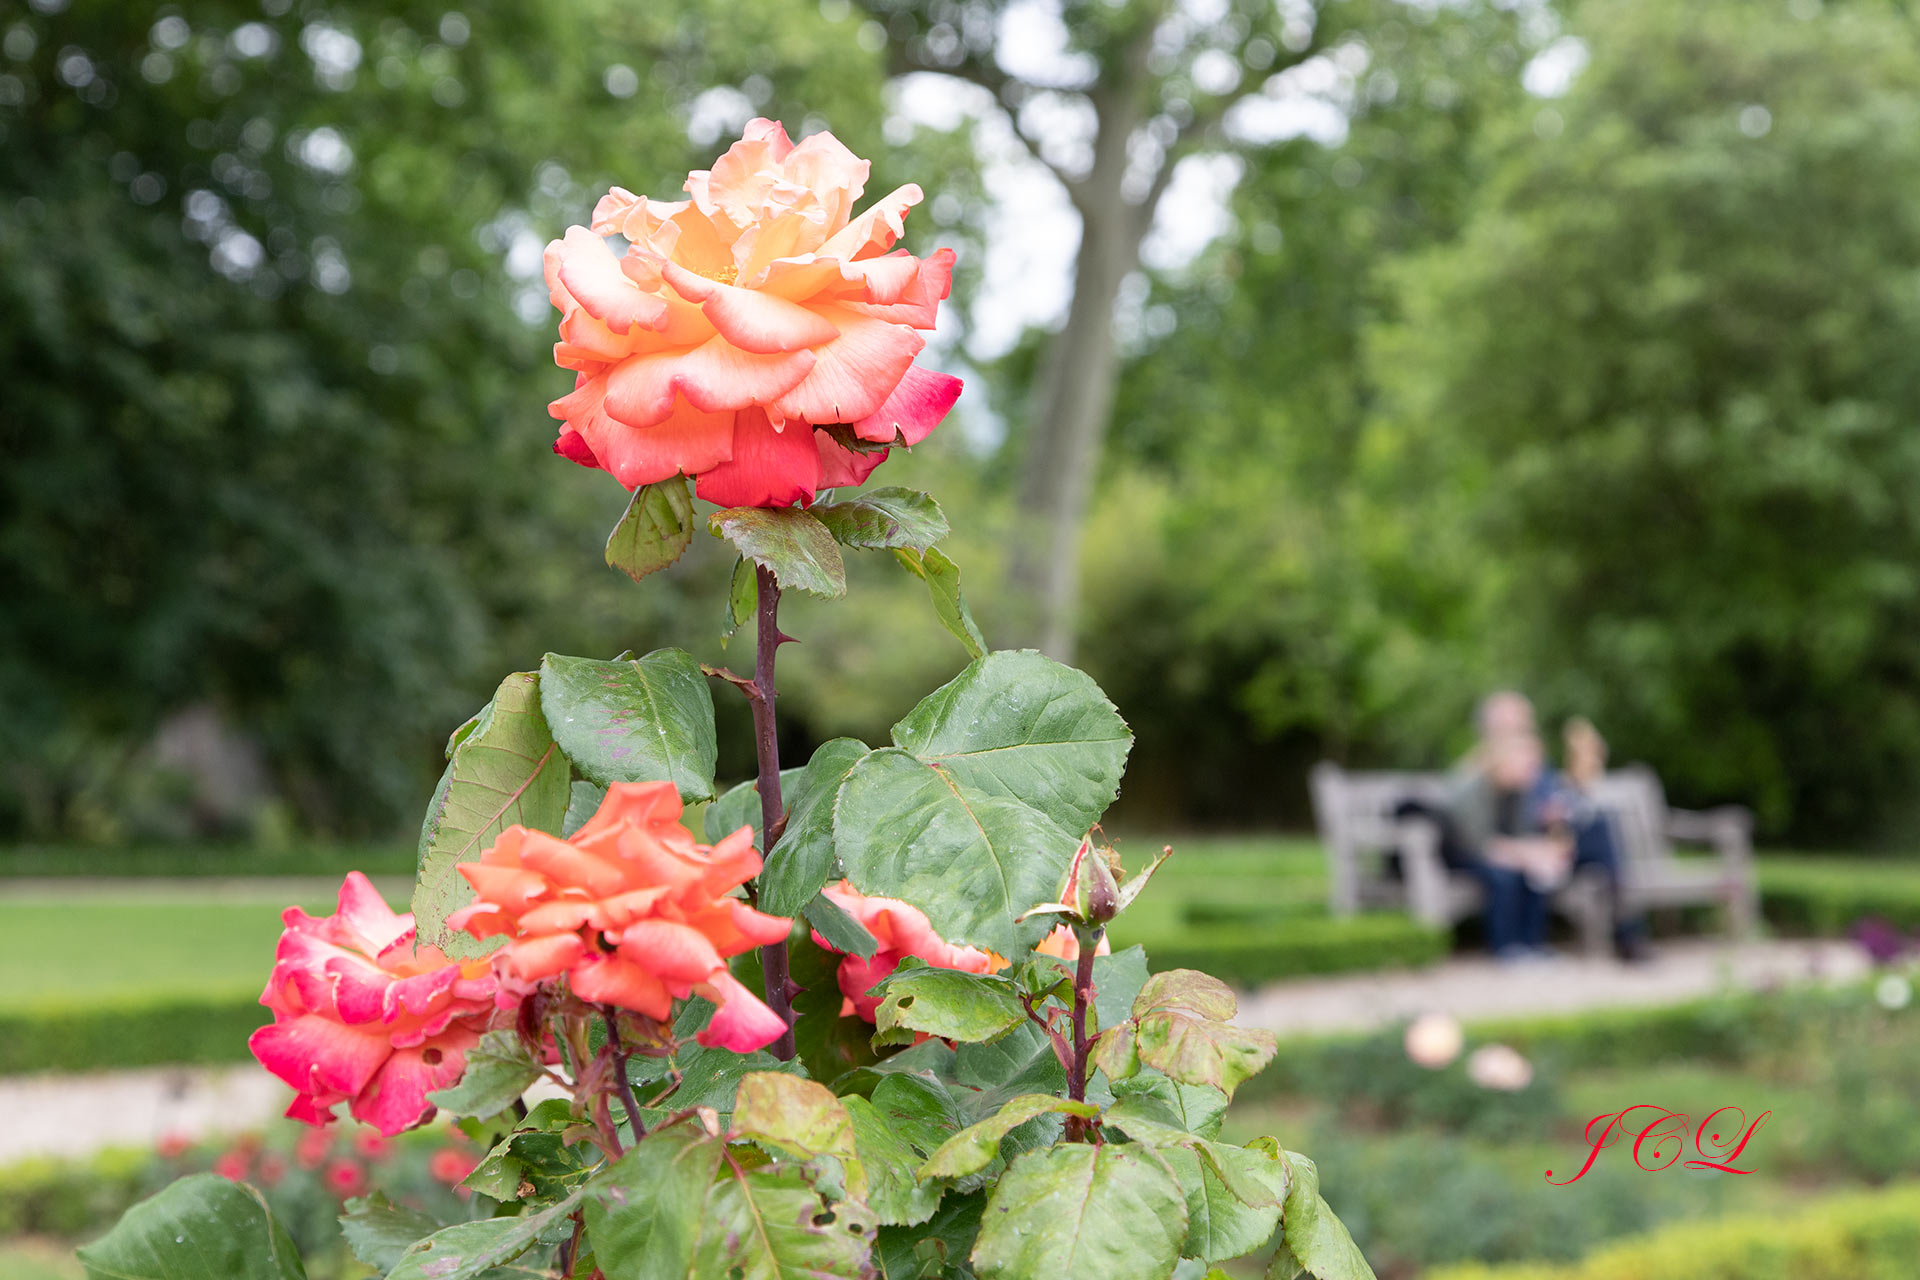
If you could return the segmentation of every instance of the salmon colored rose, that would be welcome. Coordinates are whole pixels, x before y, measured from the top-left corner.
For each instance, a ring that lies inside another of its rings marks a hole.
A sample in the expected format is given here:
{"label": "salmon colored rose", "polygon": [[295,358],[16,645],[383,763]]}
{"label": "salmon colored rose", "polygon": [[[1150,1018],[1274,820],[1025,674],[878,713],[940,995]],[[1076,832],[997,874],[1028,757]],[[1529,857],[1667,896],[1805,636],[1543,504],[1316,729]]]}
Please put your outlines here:
{"label": "salmon colored rose", "polygon": [[695,1039],[701,1044],[751,1053],[782,1035],[785,1023],[728,971],[725,958],[787,938],[792,920],[760,913],[732,894],[762,868],[750,827],[743,827],[711,847],[697,844],[681,820],[682,806],[672,783],[613,784],[596,814],[567,840],[516,825],[506,829],[478,862],[457,865],[480,899],[449,917],[448,924],[482,939],[504,934],[510,941],[494,957],[508,1004],[515,991],[565,975],[573,994],[592,1003],[616,1005],[662,1022],[671,1018],[673,1002],[697,994],[715,1002],[719,1011]]}
{"label": "salmon colored rose", "polygon": [[[838,984],[843,993],[842,1016],[855,1015],[872,1023],[881,999],[869,994],[871,988],[892,974],[904,958],[913,957],[931,966],[975,973],[992,973],[1007,966],[1007,960],[991,952],[947,943],[934,930],[925,914],[908,903],[888,898],[863,895],[844,880],[822,892],[866,928],[879,945],[871,958],[844,954],[837,971]],[[817,945],[837,952],[817,931],[812,935]]]}
{"label": "salmon colored rose", "polygon": [[[561,318],[554,359],[577,374],[574,391],[549,407],[563,423],[554,451],[585,466],[605,469],[629,489],[682,474],[695,477],[698,496],[723,506],[786,506],[810,502],[820,487],[860,484],[896,443],[917,444],[939,424],[958,397],[960,380],[914,366],[951,284],[954,254],[943,248],[924,260],[892,248],[922,190],[909,183],[853,216],[871,167],[825,131],[794,144],[778,122],[757,118],[712,169],[688,175],[685,202],[660,202],[615,187],[596,204],[591,227],[573,227],[545,250],[545,280]],[[872,450],[850,450],[821,428],[838,424]],[[618,257],[601,237],[618,234],[629,243]]]}
{"label": "salmon colored rose", "polygon": [[393,912],[363,874],[352,872],[341,886],[336,915],[315,919],[297,907],[286,909],[276,962],[260,1002],[274,1011],[274,1023],[253,1033],[248,1046],[261,1063],[298,1092],[286,1115],[318,1126],[330,1122],[336,1105],[348,1101],[352,1115],[391,1136],[426,1121],[435,1111],[426,1095],[457,1082],[464,1069],[464,1052],[476,1043],[495,1013],[496,983],[487,960],[455,962],[430,945],[416,948],[413,916]]}

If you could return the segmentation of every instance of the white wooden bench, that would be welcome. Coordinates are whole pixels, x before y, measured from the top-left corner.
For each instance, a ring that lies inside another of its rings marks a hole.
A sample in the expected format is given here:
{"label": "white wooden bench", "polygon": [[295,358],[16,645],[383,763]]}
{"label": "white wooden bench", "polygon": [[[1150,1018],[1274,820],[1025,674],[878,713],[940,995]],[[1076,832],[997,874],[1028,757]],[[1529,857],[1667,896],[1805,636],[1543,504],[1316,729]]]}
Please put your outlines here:
{"label": "white wooden bench", "polygon": [[[1395,809],[1410,799],[1443,809],[1447,792],[1446,774],[1411,772],[1356,772],[1323,762],[1311,774],[1312,801],[1328,862],[1330,911],[1346,916],[1365,908],[1403,908],[1422,921],[1445,928],[1480,911],[1484,893],[1471,875],[1446,867],[1441,858],[1439,826],[1426,817],[1395,818]],[[1621,858],[1623,910],[1632,913],[1652,908],[1719,904],[1734,936],[1748,936],[1758,919],[1758,898],[1751,853],[1751,815],[1735,805],[1701,812],[1669,809],[1658,777],[1646,766],[1631,766],[1607,773],[1594,797],[1613,825]],[[1552,908],[1574,921],[1588,954],[1604,955],[1610,946],[1611,915],[1603,876],[1590,867],[1553,895]],[[1674,841],[1708,845],[1718,857],[1713,860],[1675,857]],[[1390,868],[1388,855],[1397,854],[1398,874]]]}

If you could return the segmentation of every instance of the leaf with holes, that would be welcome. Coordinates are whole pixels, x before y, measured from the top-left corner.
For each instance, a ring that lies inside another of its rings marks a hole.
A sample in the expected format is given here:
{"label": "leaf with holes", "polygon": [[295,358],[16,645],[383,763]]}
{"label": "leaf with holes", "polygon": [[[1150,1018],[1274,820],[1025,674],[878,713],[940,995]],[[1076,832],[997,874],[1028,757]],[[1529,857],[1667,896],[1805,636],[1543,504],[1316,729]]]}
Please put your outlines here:
{"label": "leaf with holes", "polygon": [[636,488],[627,509],[607,540],[605,553],[606,563],[637,581],[676,562],[690,545],[694,529],[692,497],[685,477],[676,475],[666,480]]}
{"label": "leaf with holes", "polygon": [[805,1165],[749,1159],[750,1149],[732,1149],[723,1136],[708,1132],[692,1117],[656,1129],[592,1181],[585,1206],[587,1238],[606,1280],[800,1280],[862,1280],[871,1275],[870,1254],[875,1223],[870,1212],[854,1202],[827,1203]]}
{"label": "leaf with holes", "polygon": [[718,511],[709,517],[709,528],[715,535],[731,542],[742,556],[770,570],[783,588],[798,589],[820,597],[837,598],[847,593],[844,564],[838,545],[826,527],[808,511],[799,507],[777,508],[744,507]]}
{"label": "leaf with holes", "polygon": [[472,901],[472,889],[454,868],[461,861],[476,861],[506,827],[516,824],[555,834],[562,829],[569,802],[570,768],[554,739],[540,705],[539,675],[530,671],[509,675],[500,685],[492,702],[457,737],[423,825],[418,845],[418,877],[412,901],[420,941],[464,958],[483,954],[486,949],[464,934],[453,934],[445,928],[445,916]]}
{"label": "leaf with holes", "polygon": [[1088,829],[1114,800],[1133,738],[1127,725],[1090,676],[1030,650],[996,652],[974,662],[944,686],[929,695],[892,729],[893,743],[975,791],[1019,801],[1077,834]]}
{"label": "leaf with holes", "polygon": [[108,1234],[76,1251],[91,1280],[303,1280],[307,1275],[292,1240],[255,1188],[206,1173],[184,1177],[130,1208]]}
{"label": "leaf with holes", "polygon": [[606,661],[549,654],[543,659],[540,677],[540,705],[556,742],[581,775],[602,787],[617,782],[672,781],[684,801],[712,800],[717,747],[712,699],[706,678],[692,656],[679,649],[662,649],[638,659]]}
{"label": "leaf with holes", "polygon": [[926,583],[937,619],[963,645],[970,659],[982,659],[988,652],[985,640],[960,589],[960,570],[954,562],[937,549],[930,549],[923,553],[907,548],[896,548],[893,555],[905,568]]}
{"label": "leaf with holes", "polygon": [[857,1158],[852,1120],[839,1098],[821,1084],[791,1074],[776,1072],[753,1072],[741,1078],[732,1114],[732,1136],[752,1140],[805,1160],[827,1155],[841,1161],[846,1168],[848,1189],[856,1198],[864,1198],[866,1178]]}
{"label": "leaf with holes", "polygon": [[861,549],[908,548],[924,552],[949,534],[949,523],[938,505],[928,494],[900,487],[884,487],[859,493],[850,499],[815,505],[811,511],[841,545]]}
{"label": "leaf with holes", "polygon": [[858,1156],[869,1181],[865,1199],[881,1224],[908,1225],[923,1222],[934,1214],[945,1190],[938,1182],[922,1182],[915,1173],[925,1159],[909,1142],[904,1133],[870,1099],[852,1096],[841,1099],[852,1123]]}
{"label": "leaf with holes", "polygon": [[929,966],[914,957],[903,959],[893,973],[874,989],[883,997],[876,1013],[875,1047],[914,1043],[921,1033],[952,1041],[990,1043],[1026,1020],[1015,986],[1004,977]]}
{"label": "leaf with holes", "polygon": [[1372,1269],[1346,1229],[1320,1194],[1317,1169],[1313,1161],[1297,1152],[1287,1151],[1280,1153],[1290,1168],[1291,1179],[1284,1207],[1282,1239],[1267,1273],[1269,1280],[1290,1280],[1304,1272],[1320,1280],[1376,1280]]}
{"label": "leaf with holes", "polygon": [[1079,838],[1022,802],[976,792],[903,750],[883,748],[857,761],[841,786],[833,814],[833,844],[848,878],[864,893],[906,900],[924,912],[938,933],[950,942],[984,947],[1004,956],[1023,954],[1047,932],[1045,921],[1016,925],[1014,917],[1055,893]]}
{"label": "leaf with holes", "polygon": [[1187,1231],[1185,1199],[1177,1180],[1154,1157],[1136,1146],[1115,1144],[1097,1146],[1075,1142],[1028,1152],[1013,1161],[992,1192],[971,1257],[980,1280],[1164,1280],[1176,1266]]}
{"label": "leaf with holes", "polygon": [[1012,1130],[1029,1121],[1046,1114],[1074,1115],[1089,1119],[1101,1114],[1098,1106],[1045,1094],[1029,1094],[1013,1098],[994,1115],[957,1133],[934,1152],[918,1173],[921,1178],[956,1178],[979,1172],[988,1167],[998,1154],[1000,1141]]}

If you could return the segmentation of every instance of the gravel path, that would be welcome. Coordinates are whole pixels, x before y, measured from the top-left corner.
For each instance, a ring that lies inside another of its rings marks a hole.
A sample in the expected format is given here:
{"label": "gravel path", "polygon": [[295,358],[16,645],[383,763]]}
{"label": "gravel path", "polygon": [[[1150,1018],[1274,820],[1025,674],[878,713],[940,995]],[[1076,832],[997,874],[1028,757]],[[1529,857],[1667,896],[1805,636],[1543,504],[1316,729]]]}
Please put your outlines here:
{"label": "gravel path", "polygon": [[[1653,962],[1632,967],[1567,957],[1520,966],[1503,966],[1479,957],[1460,957],[1429,967],[1273,984],[1243,997],[1239,1021],[1293,1035],[1375,1028],[1429,1011],[1444,1011],[1466,1021],[1603,1007],[1673,1003],[1732,989],[1752,989],[1811,981],[1842,982],[1863,976],[1870,966],[1858,948],[1847,942],[1769,941],[1735,945],[1692,939],[1664,944]],[[47,1155],[79,1156],[108,1147],[149,1146],[171,1134],[196,1139],[255,1128],[283,1112],[291,1093],[255,1064],[222,1068],[168,1068],[62,1076],[0,1077],[0,1114],[10,1119],[0,1130],[0,1166],[25,1157]]]}
{"label": "gravel path", "polygon": [[1845,982],[1863,977],[1871,967],[1865,954],[1852,942],[1829,940],[1758,941],[1740,944],[1692,939],[1662,943],[1652,961],[1635,965],[1567,956],[1509,966],[1481,956],[1458,957],[1420,970],[1392,970],[1272,984],[1242,997],[1238,1021],[1288,1035],[1374,1029],[1427,1012],[1443,1012],[1467,1022],[1498,1018],[1572,1012],[1589,1008],[1671,1004],[1732,990],[1753,990],[1807,982]]}

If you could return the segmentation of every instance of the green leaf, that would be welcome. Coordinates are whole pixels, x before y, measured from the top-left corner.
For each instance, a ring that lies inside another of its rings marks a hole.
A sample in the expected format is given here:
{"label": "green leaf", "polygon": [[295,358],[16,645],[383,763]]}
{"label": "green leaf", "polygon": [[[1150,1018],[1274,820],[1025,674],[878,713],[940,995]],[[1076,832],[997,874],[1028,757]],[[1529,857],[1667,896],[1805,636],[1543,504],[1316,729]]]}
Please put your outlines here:
{"label": "green leaf", "polygon": [[1138,1115],[1155,1120],[1210,1140],[1218,1135],[1227,1105],[1226,1095],[1212,1086],[1185,1084],[1171,1080],[1156,1070],[1149,1069],[1126,1079],[1114,1082],[1112,1088],[1118,1099],[1125,1101]]}
{"label": "green leaf", "polygon": [[822,1084],[790,1074],[777,1072],[755,1072],[744,1075],[738,1087],[731,1123],[733,1136],[772,1146],[802,1160],[831,1156],[846,1164],[848,1190],[856,1197],[864,1197],[866,1178],[858,1163],[852,1120],[840,1100]]}
{"label": "green leaf", "polygon": [[537,1212],[458,1224],[441,1229],[408,1249],[389,1273],[386,1280],[474,1280],[494,1268],[507,1264],[540,1243],[558,1243],[554,1236],[566,1232],[568,1220],[587,1188],[581,1187],[551,1206]]}
{"label": "green leaf", "polygon": [[597,1159],[597,1150],[568,1145],[568,1130],[577,1124],[568,1099],[550,1098],[536,1105],[524,1120],[495,1145],[461,1184],[474,1191],[503,1202],[568,1194],[583,1181],[588,1171],[587,1159]]}
{"label": "green leaf", "polygon": [[209,1173],[185,1177],[132,1207],[104,1237],[76,1251],[91,1280],[305,1280],[306,1273],[290,1236],[270,1211],[262,1195],[252,1187]]}
{"label": "green leaf", "polygon": [[742,557],[736,561],[729,586],[727,616],[722,638],[723,642],[733,636],[739,628],[754,618],[758,600],[758,583],[756,569],[752,561]]}
{"label": "green leaf", "polygon": [[956,1178],[980,1172],[998,1156],[1000,1140],[1015,1128],[1042,1115],[1059,1114],[1093,1118],[1099,1114],[1098,1106],[1045,1094],[1028,1094],[1012,1099],[994,1115],[959,1132],[941,1146],[918,1172],[921,1178]]}
{"label": "green leaf", "polygon": [[607,564],[637,581],[676,562],[689,547],[693,533],[693,500],[685,477],[676,475],[670,479],[636,488],[627,509],[607,540],[605,555]]}
{"label": "green leaf", "polygon": [[1239,1083],[1265,1067],[1277,1050],[1277,1039],[1271,1031],[1236,1027],[1228,1021],[1237,1013],[1237,1001],[1230,989],[1217,979],[1194,970],[1171,970],[1151,976],[1134,1005],[1134,1049],[1140,1062],[1159,1069],[1174,1081],[1215,1086],[1230,1097]]}
{"label": "green leaf", "polygon": [[465,1068],[461,1076],[453,1085],[429,1094],[427,1099],[450,1116],[490,1117],[498,1114],[519,1100],[531,1084],[542,1075],[542,1069],[519,1036],[511,1031],[496,1030],[484,1033],[478,1045],[466,1052]]}
{"label": "green leaf", "polygon": [[563,838],[569,838],[595,814],[605,798],[606,788],[576,778],[570,786],[568,803],[560,833]]}
{"label": "green leaf", "polygon": [[898,1135],[926,1157],[967,1124],[962,1106],[946,1083],[925,1075],[897,1074],[885,1076],[873,1089],[870,1098],[874,1107]]}
{"label": "green leaf", "polygon": [[1103,956],[1096,956],[1094,963],[1095,1011],[1098,1027],[1104,1027],[1123,1021],[1129,1014],[1133,1005],[1149,976],[1148,960],[1143,949],[1137,945]]}
{"label": "green leaf", "polygon": [[873,957],[878,948],[878,942],[862,924],[823,892],[817,894],[802,911],[807,921],[836,951],[866,959]]}
{"label": "green leaf", "polygon": [[996,1042],[960,1044],[954,1060],[954,1082],[964,1088],[958,1094],[970,1123],[991,1114],[1012,1099],[1024,1093],[1064,1093],[1066,1081],[1065,1073],[1044,1031],[1028,1021]]}
{"label": "green leaf", "polygon": [[705,1280],[710,1276],[737,1280],[817,1280],[866,1278],[874,1225],[870,1214],[850,1201],[829,1205],[810,1181],[807,1167],[784,1162],[753,1165],[729,1149],[725,1139],[685,1119],[653,1131],[593,1181],[586,1204],[587,1233],[596,1259],[607,1280]]}
{"label": "green leaf", "polygon": [[[862,1019],[841,1016],[843,997],[836,975],[842,956],[817,945],[811,936],[803,935],[789,943],[790,978],[801,989],[791,1003],[796,1016],[794,1032],[797,1057],[812,1078],[832,1082],[852,1071],[872,1063],[878,1058],[871,1044],[872,1027]],[[815,907],[809,906],[808,913],[811,920]]]}
{"label": "green leaf", "polygon": [[966,1263],[978,1234],[986,1199],[984,1192],[964,1194],[948,1193],[931,1219],[912,1230],[883,1225],[877,1235],[875,1256],[885,1280],[949,1280],[972,1275]]}
{"label": "green leaf", "polygon": [[1136,1142],[1159,1149],[1176,1173],[1185,1195],[1189,1216],[1189,1235],[1182,1254],[1211,1261],[1237,1257],[1258,1248],[1270,1238],[1279,1222],[1290,1173],[1275,1151],[1244,1148],[1213,1142],[1161,1121],[1152,1114],[1158,1108],[1139,1100],[1123,1099],[1105,1113],[1102,1124],[1110,1131],[1120,1130]]}
{"label": "green leaf", "polygon": [[493,700],[458,738],[423,824],[418,847],[418,877],[412,901],[419,941],[460,957],[478,956],[487,949],[466,935],[449,933],[444,924],[446,915],[472,901],[472,889],[454,868],[461,861],[476,861],[506,827],[517,824],[547,832],[561,831],[568,806],[570,771],[541,711],[538,673],[522,672],[509,675],[498,688]]}
{"label": "green leaf", "polygon": [[869,1099],[854,1096],[840,1099],[851,1121],[858,1156],[867,1176],[866,1202],[882,1224],[909,1225],[925,1221],[934,1214],[945,1189],[938,1183],[921,1181],[916,1174],[925,1157],[911,1145],[905,1134]]}
{"label": "green leaf", "polygon": [[837,738],[821,745],[800,775],[791,785],[782,777],[782,799],[787,807],[788,823],[775,845],[757,882],[761,910],[774,914],[790,916],[802,910],[824,886],[839,879],[834,840],[834,812],[836,796],[855,765],[869,754],[866,744],[850,738]]}
{"label": "green leaf", "polygon": [[978,660],[926,698],[892,729],[893,743],[975,791],[1024,803],[1077,835],[1088,829],[1114,800],[1133,738],[1123,719],[1090,677],[1031,650],[994,652]]}
{"label": "green leaf", "polygon": [[634,660],[605,661],[548,654],[542,661],[540,683],[540,705],[556,742],[581,774],[601,787],[617,782],[673,781],[683,801],[712,800],[717,747],[712,699],[706,678],[692,656],[679,649],[663,649]]}
{"label": "green leaf", "polygon": [[1267,1273],[1268,1277],[1288,1280],[1304,1271],[1319,1280],[1375,1280],[1372,1269],[1346,1229],[1319,1193],[1318,1173],[1313,1161],[1297,1152],[1287,1151],[1281,1153],[1290,1170],[1291,1178],[1283,1212],[1283,1231],[1279,1248]]}
{"label": "green leaf", "polygon": [[848,877],[862,892],[906,900],[922,910],[940,935],[950,941],[984,947],[1007,957],[1023,953],[1047,931],[1044,922],[1015,925],[1013,917],[1054,894],[1079,838],[1025,804],[961,788],[949,775],[896,748],[870,753],[853,766],[841,788],[833,813],[834,846]]}
{"label": "green leaf", "polygon": [[987,644],[968,607],[960,588],[960,571],[953,561],[936,549],[929,549],[923,553],[900,547],[893,552],[900,563],[926,583],[938,619],[946,629],[960,641],[971,659],[980,659],[988,654]]}
{"label": "green leaf", "polygon": [[406,1250],[423,1238],[439,1230],[444,1224],[419,1211],[393,1204],[382,1191],[375,1190],[370,1196],[348,1200],[339,1219],[342,1234],[354,1256],[383,1275],[394,1267]]}
{"label": "green leaf", "polygon": [[1075,1143],[1028,1152],[1012,1162],[991,1195],[971,1258],[981,1280],[1167,1280],[1177,1262],[1188,1228],[1184,1195],[1174,1176],[1139,1147]]}
{"label": "green leaf", "polygon": [[821,597],[838,598],[847,592],[843,559],[832,534],[812,513],[800,507],[771,508],[746,507],[718,511],[709,517],[710,531],[732,543],[742,556],[771,570],[782,587],[801,590]]}
{"label": "green leaf", "polygon": [[1026,1020],[1014,985],[1004,978],[930,966],[908,957],[877,987],[883,999],[876,1011],[875,1046],[913,1043],[920,1032],[955,1041],[994,1041]]}
{"label": "green leaf", "polygon": [[849,500],[817,505],[810,510],[840,544],[859,549],[908,548],[924,552],[950,533],[948,521],[935,501],[925,493],[898,487],[882,487],[857,494]]}

